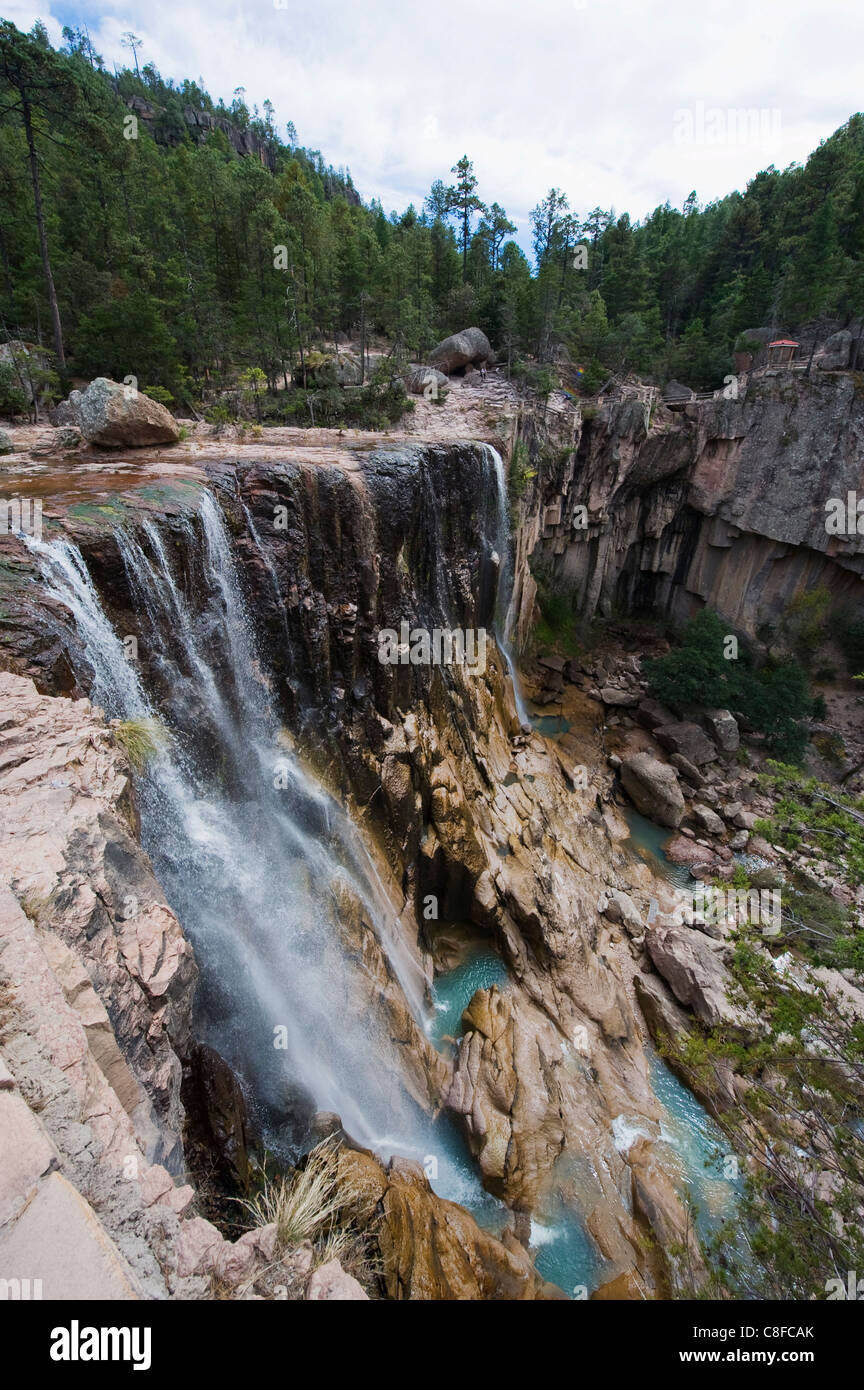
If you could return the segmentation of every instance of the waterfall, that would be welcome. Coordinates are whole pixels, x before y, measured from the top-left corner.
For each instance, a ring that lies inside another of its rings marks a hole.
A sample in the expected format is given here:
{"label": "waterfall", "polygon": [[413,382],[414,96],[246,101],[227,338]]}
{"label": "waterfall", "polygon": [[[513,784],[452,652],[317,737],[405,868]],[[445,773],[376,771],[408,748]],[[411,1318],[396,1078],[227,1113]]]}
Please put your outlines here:
{"label": "waterfall", "polygon": [[71,611],[83,649],[91,697],[110,717],[162,719],[167,733],[137,785],[143,840],[164,891],[194,947],[201,974],[198,1033],[232,1065],[255,1102],[267,1144],[287,1157],[295,1156],[301,1122],[314,1109],[337,1112],[350,1135],[380,1152],[427,1153],[430,1124],[411,1097],[398,1045],[390,1036],[369,951],[370,932],[378,940],[384,972],[398,981],[408,1009],[422,1029],[425,1023],[425,979],[399,931],[394,910],[361,837],[344,811],[280,744],[280,726],[220,511],[209,493],[202,494],[198,527],[189,525],[186,540],[196,571],[187,588],[200,596],[194,608],[173,572],[165,539],[152,521],[145,522],[138,537],[120,531],[116,537],[135,609],[141,660],[134,661],[106,614],[78,548],[66,541],[31,541],[48,591]]}
{"label": "waterfall", "polygon": [[491,465],[495,482],[495,510],[491,540],[493,552],[498,562],[498,581],[494,625],[496,640],[507,666],[513,688],[516,711],[521,724],[530,725],[530,716],[522,694],[520,681],[512,649],[510,629],[510,610],[513,587],[513,568],[507,488],[504,464],[500,454],[492,445],[485,443],[483,448]]}

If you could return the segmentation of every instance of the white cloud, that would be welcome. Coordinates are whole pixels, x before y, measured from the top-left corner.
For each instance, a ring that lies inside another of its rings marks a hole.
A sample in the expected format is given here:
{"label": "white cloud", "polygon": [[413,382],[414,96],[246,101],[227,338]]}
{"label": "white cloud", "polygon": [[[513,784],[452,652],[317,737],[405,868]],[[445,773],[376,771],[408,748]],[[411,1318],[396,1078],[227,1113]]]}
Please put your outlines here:
{"label": "white cloud", "polygon": [[[746,7],[712,0],[545,0],[478,0],[456,7],[385,0],[284,0],[288,8],[276,9],[274,1],[150,0],[140,7],[129,0],[95,0],[78,13],[108,63],[129,61],[120,36],[130,28],[144,39],[141,61],[153,61],[164,76],[202,78],[210,93],[229,102],[236,86],[245,86],[249,103],[273,100],[281,127],[293,119],[302,143],[320,149],[328,162],[349,166],[363,198],[380,196],[387,209],[421,201],[434,178],[448,178],[451,165],[466,151],[474,161],[483,198],[501,201],[523,230],[530,209],[553,183],[564,189],[581,214],[598,204],[641,217],[666,199],[678,207],[693,187],[703,203],[743,184],[762,167],[800,161],[852,113],[864,87],[864,26],[858,0],[825,0],[816,19],[811,0],[750,0]],[[676,111],[699,113],[744,108],[779,111],[779,130],[751,143],[676,143]],[[27,28],[40,12],[55,38],[66,7],[11,0],[5,14]]]}

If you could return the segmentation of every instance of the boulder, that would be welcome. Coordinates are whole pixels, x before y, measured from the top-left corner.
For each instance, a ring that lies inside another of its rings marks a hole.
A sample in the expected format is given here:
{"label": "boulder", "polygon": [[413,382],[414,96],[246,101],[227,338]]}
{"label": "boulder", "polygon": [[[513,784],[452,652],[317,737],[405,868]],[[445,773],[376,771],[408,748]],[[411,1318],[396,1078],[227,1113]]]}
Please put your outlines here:
{"label": "boulder", "polygon": [[450,375],[467,367],[484,364],[493,359],[493,353],[487,337],[478,327],[472,327],[445,339],[436,346],[429,355],[429,364],[443,373]]}
{"label": "boulder", "polygon": [[406,388],[411,394],[422,395],[427,395],[434,399],[440,391],[448,386],[448,378],[444,373],[432,367],[427,366],[418,368],[411,372],[406,379]]}
{"label": "boulder", "polygon": [[634,1211],[645,1219],[666,1254],[668,1276],[673,1287],[686,1289],[704,1278],[705,1267],[698,1240],[693,1227],[692,1217],[680,1196],[672,1173],[657,1153],[651,1140],[640,1135],[627,1153],[627,1160],[631,1173]]}
{"label": "boulder", "polygon": [[699,824],[709,835],[721,835],[725,833],[725,825],[721,818],[712,810],[708,807],[694,802],[692,813]]}
{"label": "boulder", "polygon": [[545,1283],[534,1269],[531,1256],[506,1229],[500,1239],[480,1228],[467,1210],[435,1195],[419,1162],[395,1157],[386,1171],[372,1154],[343,1148],[338,1155],[339,1189],[350,1195],[350,1218],[377,1246],[388,1298],[400,1301],[470,1301],[556,1299],[564,1295]]}
{"label": "boulder", "polygon": [[636,706],[638,702],[638,696],[630,692],[606,686],[600,689],[600,697],[604,705],[628,708]]}
{"label": "boulder", "polygon": [[99,376],[83,392],[73,391],[69,398],[75,424],[89,443],[108,448],[142,447],[174,443],[179,439],[179,427],[165,407],[133,388]]}
{"label": "boulder", "polygon": [[552,654],[539,657],[538,665],[545,670],[559,674],[563,676],[567,664],[564,659]]}
{"label": "boulder", "polygon": [[75,422],[75,414],[69,400],[63,400],[49,410],[48,417],[51,424],[56,427],[74,426]]}
{"label": "boulder", "polygon": [[842,330],[831,335],[826,341],[821,353],[817,356],[816,363],[820,370],[844,370],[849,367],[853,336],[849,330]]}
{"label": "boulder", "polygon": [[669,710],[653,699],[648,698],[641,701],[638,706],[635,716],[638,723],[649,730],[652,730],[659,726],[667,725],[673,723],[673,716]]}
{"label": "boulder", "polygon": [[658,974],[637,973],[633,980],[635,993],[653,1041],[662,1045],[677,1044],[688,1037],[696,1026],[691,1017],[673,997],[668,987]]}
{"label": "boulder", "polygon": [[343,1269],[338,1259],[333,1259],[313,1271],[306,1286],[305,1297],[306,1301],[368,1301],[368,1295],[357,1280]]}
{"label": "boulder", "polygon": [[684,756],[674,752],[670,757],[669,761],[692,787],[699,789],[706,785],[706,780],[696,767]]}
{"label": "boulder", "polygon": [[0,455],[6,455],[14,452],[15,447],[11,437],[6,431],[0,429]]}
{"label": "boulder", "polygon": [[686,386],[675,379],[671,379],[666,385],[663,390],[663,398],[666,403],[684,403],[688,402],[694,398],[694,393],[692,389]]}
{"label": "boulder", "polygon": [[678,1001],[691,1009],[702,1022],[711,1028],[723,1023],[742,1024],[744,1015],[727,998],[727,989],[731,982],[716,945],[702,932],[683,925],[672,925],[653,929],[646,934],[646,946],[654,966],[670,986]]}
{"label": "boulder", "polygon": [[692,866],[713,864],[715,860],[713,852],[692,839],[686,837],[682,834],[671,838],[664,846],[664,852],[669,862],[681,865],[687,865]]}
{"label": "boulder", "polygon": [[685,813],[685,804],[674,768],[661,762],[647,753],[639,753],[624,760],[621,767],[621,778],[622,786],[639,811],[662,825],[677,828]]}
{"label": "boulder", "polygon": [[337,386],[342,387],[360,384],[363,373],[359,359],[351,354],[345,353],[324,353],[314,351],[306,355],[305,366],[307,384],[322,388]]}
{"label": "boulder", "polygon": [[680,721],[655,727],[654,734],[660,744],[670,752],[682,755],[692,764],[698,766],[717,759],[717,749],[696,723]]}
{"label": "boulder", "polygon": [[643,933],[645,926],[643,916],[630,896],[620,891],[612,891],[603,910],[603,914],[610,922],[622,924],[630,936],[635,938]]}
{"label": "boulder", "polygon": [[703,713],[703,722],[710,736],[720,751],[725,756],[730,756],[736,752],[740,745],[740,735],[738,723],[728,709],[709,709]]}

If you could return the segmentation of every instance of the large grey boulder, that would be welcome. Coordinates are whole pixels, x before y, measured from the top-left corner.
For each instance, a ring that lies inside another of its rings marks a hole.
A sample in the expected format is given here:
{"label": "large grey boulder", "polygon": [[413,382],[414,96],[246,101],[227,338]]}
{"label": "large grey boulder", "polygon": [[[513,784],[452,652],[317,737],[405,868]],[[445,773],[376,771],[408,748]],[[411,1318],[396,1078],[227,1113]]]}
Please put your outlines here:
{"label": "large grey boulder", "polygon": [[707,709],[703,715],[703,722],[710,736],[720,751],[725,756],[730,756],[736,752],[740,745],[740,733],[737,721],[728,709]]}
{"label": "large grey boulder", "polygon": [[179,426],[165,407],[132,387],[100,377],[93,380],[84,392],[72,391],[69,400],[75,423],[88,442],[107,448],[140,447],[174,443],[179,439]]}
{"label": "large grey boulder", "polygon": [[659,743],[671,753],[676,753],[684,757],[692,764],[698,766],[717,759],[717,749],[697,724],[686,721],[682,721],[656,727],[653,732]]}
{"label": "large grey boulder", "polygon": [[631,708],[637,705],[639,697],[636,693],[606,686],[600,690],[600,697],[604,705],[623,708]]}
{"label": "large grey boulder", "polygon": [[56,427],[75,426],[75,414],[69,400],[63,400],[49,410],[48,417],[51,424]]}
{"label": "large grey boulder", "polygon": [[685,804],[675,770],[645,752],[626,758],[622,764],[620,773],[622,786],[640,812],[660,824],[674,828],[678,827],[685,813]]}
{"label": "large grey boulder", "polygon": [[0,456],[14,452],[15,448],[12,438],[5,430],[0,429]]}
{"label": "large grey boulder", "polygon": [[645,698],[640,701],[635,715],[636,721],[644,727],[651,731],[658,727],[674,722],[674,716],[667,708],[654,699]]}
{"label": "large grey boulder", "polygon": [[493,356],[492,348],[486,335],[478,327],[471,327],[440,342],[429,355],[429,364],[447,375],[463,369],[468,365],[477,366],[492,360]]}
{"label": "large grey boulder", "polygon": [[816,362],[820,370],[843,370],[849,368],[853,336],[849,330],[842,330],[831,335],[827,340],[822,351],[817,357]]}
{"label": "large grey boulder", "polygon": [[666,403],[683,403],[691,401],[694,397],[695,393],[692,389],[672,378],[663,389],[663,398]]}
{"label": "large grey boulder", "polygon": [[612,890],[602,910],[605,917],[611,922],[623,925],[630,936],[634,938],[639,937],[645,932],[645,920],[631,897],[625,893],[617,890]]}
{"label": "large grey boulder", "polygon": [[701,827],[708,833],[714,835],[724,835],[726,828],[724,822],[710,807],[694,802],[693,807],[693,816]]}
{"label": "large grey boulder", "polygon": [[691,762],[681,754],[671,753],[669,761],[678,772],[692,787],[699,789],[705,785],[706,779]]}
{"label": "large grey boulder", "polygon": [[321,353],[313,352],[307,355],[305,366],[307,384],[322,388],[330,386],[346,387],[360,384],[363,373],[359,358],[349,353]]}
{"label": "large grey boulder", "polygon": [[433,367],[419,367],[412,371],[406,379],[406,387],[411,394],[424,395],[434,399],[448,384],[448,378],[443,372]]}

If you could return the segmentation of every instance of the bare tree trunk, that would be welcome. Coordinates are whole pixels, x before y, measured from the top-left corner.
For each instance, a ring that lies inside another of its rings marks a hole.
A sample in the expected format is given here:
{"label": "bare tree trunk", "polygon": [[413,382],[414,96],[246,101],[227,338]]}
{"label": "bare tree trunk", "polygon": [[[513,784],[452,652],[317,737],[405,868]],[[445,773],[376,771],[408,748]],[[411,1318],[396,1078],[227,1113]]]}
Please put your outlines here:
{"label": "bare tree trunk", "polygon": [[22,101],[22,115],[28,149],[37,225],[43,271],[49,300],[56,356],[59,367],[63,370],[66,365],[59,308],[49,256],[42,203],[37,154],[35,146],[30,105],[25,96]]}
{"label": "bare tree trunk", "polygon": [[296,282],[294,278],[294,269],[293,264],[290,269],[292,288],[294,326],[296,331],[300,357],[303,389],[307,388],[307,384],[305,358],[296,287]]}
{"label": "bare tree trunk", "polygon": [[14,288],[8,251],[5,234],[2,227],[0,227],[0,256],[2,260],[6,293],[9,307],[10,318],[13,322],[15,318]]}

